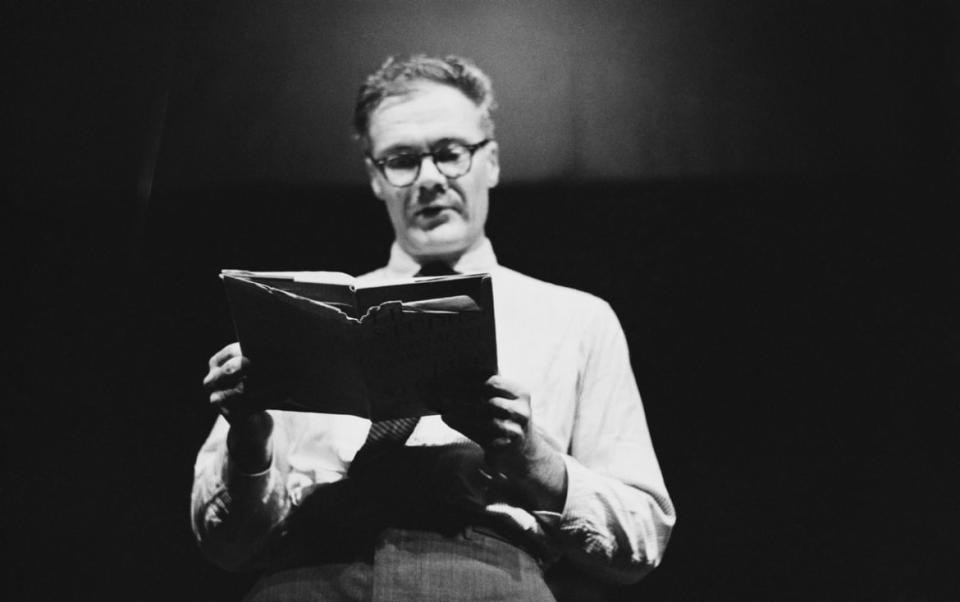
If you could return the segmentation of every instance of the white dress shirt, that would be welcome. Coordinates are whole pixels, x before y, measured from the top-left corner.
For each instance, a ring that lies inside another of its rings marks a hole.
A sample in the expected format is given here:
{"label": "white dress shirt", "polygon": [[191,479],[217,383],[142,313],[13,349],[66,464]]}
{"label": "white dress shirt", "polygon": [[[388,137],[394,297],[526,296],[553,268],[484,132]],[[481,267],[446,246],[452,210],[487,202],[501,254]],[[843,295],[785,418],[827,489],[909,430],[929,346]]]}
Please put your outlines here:
{"label": "white dress shirt", "polygon": [[[485,507],[488,514],[502,518],[552,556],[563,555],[592,575],[611,583],[631,583],[659,564],[676,518],[653,448],[621,326],[609,304],[590,294],[537,280],[499,265],[488,239],[462,257],[453,268],[462,273],[485,272],[492,274],[500,375],[521,385],[530,393],[534,425],[564,456],[569,484],[563,511],[558,513],[494,503]],[[299,501],[306,487],[345,479],[351,460],[365,440],[370,423],[366,419],[343,415],[271,411],[275,424],[272,440],[273,462],[269,469],[256,475],[240,474],[226,459],[227,422],[220,416],[197,458],[192,500],[194,534],[209,557],[223,566],[237,569],[254,557],[270,533]],[[430,446],[465,442],[465,437],[445,424],[439,416],[423,416],[405,445]],[[388,265],[358,278],[365,284],[409,280],[421,266],[394,243]]]}

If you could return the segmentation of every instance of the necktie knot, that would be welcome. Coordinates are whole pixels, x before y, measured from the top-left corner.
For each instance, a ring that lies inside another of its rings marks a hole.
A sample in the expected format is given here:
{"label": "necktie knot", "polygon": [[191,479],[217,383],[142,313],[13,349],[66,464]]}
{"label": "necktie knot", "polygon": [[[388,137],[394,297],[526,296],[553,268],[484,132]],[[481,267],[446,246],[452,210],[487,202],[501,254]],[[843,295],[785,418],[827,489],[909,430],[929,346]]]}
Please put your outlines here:
{"label": "necktie knot", "polygon": [[415,277],[427,277],[453,275],[458,273],[448,263],[441,261],[430,261],[421,265],[421,268]]}

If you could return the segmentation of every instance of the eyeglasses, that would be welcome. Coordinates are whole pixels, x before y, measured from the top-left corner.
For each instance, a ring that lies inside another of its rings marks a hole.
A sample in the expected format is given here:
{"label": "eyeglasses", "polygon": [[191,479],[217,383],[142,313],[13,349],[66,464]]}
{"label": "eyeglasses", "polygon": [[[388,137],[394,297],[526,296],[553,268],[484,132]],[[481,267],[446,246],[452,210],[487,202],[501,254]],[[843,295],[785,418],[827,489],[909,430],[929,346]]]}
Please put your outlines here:
{"label": "eyeglasses", "polygon": [[424,157],[430,157],[439,172],[446,177],[455,179],[463,176],[470,171],[474,154],[481,148],[493,140],[488,138],[474,144],[464,144],[456,142],[451,142],[431,151],[420,153],[401,153],[388,155],[381,159],[375,159],[369,155],[367,156],[391,185],[398,187],[409,187],[418,179]]}

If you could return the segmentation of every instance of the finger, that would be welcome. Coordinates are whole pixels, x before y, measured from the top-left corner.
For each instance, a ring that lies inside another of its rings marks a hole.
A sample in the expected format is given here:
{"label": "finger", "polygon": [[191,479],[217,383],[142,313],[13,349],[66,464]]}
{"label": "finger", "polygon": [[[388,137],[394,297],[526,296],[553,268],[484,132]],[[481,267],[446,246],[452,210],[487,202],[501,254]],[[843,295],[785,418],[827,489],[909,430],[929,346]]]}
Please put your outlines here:
{"label": "finger", "polygon": [[229,405],[231,401],[234,401],[240,398],[244,392],[244,383],[242,382],[230,388],[222,388],[211,392],[209,398],[211,404],[218,407]]}
{"label": "finger", "polygon": [[246,401],[244,395],[244,383],[241,382],[234,388],[215,391],[210,395],[210,402],[224,417],[228,422],[233,423],[235,416],[243,416],[246,409]]}
{"label": "finger", "polygon": [[488,396],[499,396],[511,399],[517,398],[525,394],[524,388],[518,383],[497,374],[492,376],[484,383],[485,393]]}
{"label": "finger", "polygon": [[241,350],[238,342],[234,342],[224,347],[213,355],[208,361],[208,365],[211,369],[222,366],[223,363],[234,357],[241,355]]}
{"label": "finger", "polygon": [[249,364],[249,360],[242,356],[234,356],[226,361],[220,366],[210,370],[204,380],[204,385],[208,390],[212,390],[232,387],[238,382],[245,378]]}
{"label": "finger", "polygon": [[211,369],[205,377],[203,383],[204,388],[209,391],[213,391],[226,388],[233,386],[238,379],[227,373],[220,367]]}
{"label": "finger", "polygon": [[525,435],[523,425],[511,419],[486,417],[482,419],[454,414],[445,414],[440,417],[447,425],[468,437],[485,448],[510,446],[519,441],[524,440]]}
{"label": "finger", "polygon": [[497,437],[492,439],[486,447],[495,451],[509,447],[513,444],[513,440],[509,437]]}
{"label": "finger", "polygon": [[493,429],[493,438],[505,438],[511,441],[524,438],[524,430],[522,426],[513,420],[505,419],[495,419],[492,421]]}
{"label": "finger", "polygon": [[491,397],[483,404],[487,414],[494,418],[507,419],[512,420],[524,425],[529,422],[531,413],[529,404],[522,399],[511,399],[500,397]]}
{"label": "finger", "polygon": [[527,445],[527,439],[522,427],[513,421],[505,420],[497,420],[494,425],[494,430],[488,437],[486,443],[480,443],[487,453],[486,457],[492,466],[502,469],[512,462],[511,458],[517,458],[518,454],[522,454]]}
{"label": "finger", "polygon": [[447,405],[444,409],[443,414],[456,420],[461,424],[470,428],[481,428],[485,425],[493,424],[495,420],[504,420],[516,423],[523,429],[530,423],[530,411],[529,404],[521,400],[493,397],[493,398],[469,402],[454,402]]}
{"label": "finger", "polygon": [[246,381],[241,381],[234,387],[222,389],[212,392],[210,396],[210,402],[231,422],[234,416],[241,418],[249,413],[277,407],[286,399],[289,393],[290,385],[286,382],[277,383],[268,387],[251,389]]}

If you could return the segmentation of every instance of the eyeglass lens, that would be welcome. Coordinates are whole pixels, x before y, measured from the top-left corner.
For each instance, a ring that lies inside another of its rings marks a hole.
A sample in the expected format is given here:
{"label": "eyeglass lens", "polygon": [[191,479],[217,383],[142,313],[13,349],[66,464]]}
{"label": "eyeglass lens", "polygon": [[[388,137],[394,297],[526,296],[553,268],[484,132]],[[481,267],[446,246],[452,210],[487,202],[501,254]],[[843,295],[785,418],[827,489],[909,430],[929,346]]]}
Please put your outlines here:
{"label": "eyeglass lens", "polygon": [[460,144],[450,144],[430,153],[418,154],[400,154],[385,158],[383,162],[383,169],[385,177],[395,186],[407,186],[413,183],[419,174],[423,158],[429,156],[441,173],[445,176],[451,178],[457,178],[463,176],[470,170],[472,162],[472,153],[470,149]]}

